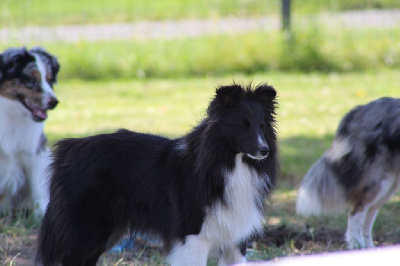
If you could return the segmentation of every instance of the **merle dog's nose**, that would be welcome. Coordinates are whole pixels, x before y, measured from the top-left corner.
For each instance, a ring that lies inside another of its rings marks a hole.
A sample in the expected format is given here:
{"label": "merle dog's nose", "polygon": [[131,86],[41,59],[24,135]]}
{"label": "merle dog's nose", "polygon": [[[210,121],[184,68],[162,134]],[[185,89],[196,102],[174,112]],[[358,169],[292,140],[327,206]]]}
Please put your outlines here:
{"label": "merle dog's nose", "polygon": [[57,106],[58,102],[58,100],[56,98],[52,97],[50,99],[49,97],[48,103],[48,107],[49,109],[53,109]]}
{"label": "merle dog's nose", "polygon": [[270,151],[268,146],[264,146],[260,148],[260,154],[263,156],[268,156]]}

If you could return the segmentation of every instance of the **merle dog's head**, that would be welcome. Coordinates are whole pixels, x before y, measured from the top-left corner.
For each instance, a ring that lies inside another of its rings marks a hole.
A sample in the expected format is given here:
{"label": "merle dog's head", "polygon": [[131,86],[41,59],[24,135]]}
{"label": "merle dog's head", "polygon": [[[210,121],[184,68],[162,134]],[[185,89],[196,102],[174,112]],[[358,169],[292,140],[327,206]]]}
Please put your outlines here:
{"label": "merle dog's head", "polygon": [[272,148],[276,150],[275,119],[276,92],[273,87],[266,84],[262,84],[253,89],[250,85],[246,88],[236,84],[229,86],[224,86],[217,88],[215,97],[212,101],[207,111],[210,119],[218,124],[220,133],[228,140],[230,144],[238,153],[242,153],[251,159],[260,160],[267,158]]}
{"label": "merle dog's head", "polygon": [[57,74],[59,70],[59,65],[57,59],[40,47],[36,47],[29,50],[25,48],[11,48],[6,50],[0,54],[0,96],[19,103],[26,112],[29,112],[33,120],[39,122],[44,121],[47,117],[47,110],[56,108],[58,101],[53,91],[53,85],[57,79]]}

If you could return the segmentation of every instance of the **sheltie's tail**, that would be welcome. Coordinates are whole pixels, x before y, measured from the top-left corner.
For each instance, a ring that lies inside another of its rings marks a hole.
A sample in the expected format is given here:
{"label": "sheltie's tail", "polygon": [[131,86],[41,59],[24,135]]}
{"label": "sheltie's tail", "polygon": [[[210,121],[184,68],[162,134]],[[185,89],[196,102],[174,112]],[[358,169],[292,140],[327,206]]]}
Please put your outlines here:
{"label": "sheltie's tail", "polygon": [[35,259],[35,266],[48,265],[56,265],[57,260],[56,256],[56,252],[54,243],[56,242],[56,237],[53,230],[51,228],[48,223],[48,216],[45,215],[43,219],[41,227],[39,233],[37,242],[38,246]]}
{"label": "sheltie's tail", "polygon": [[305,216],[319,215],[342,211],[346,208],[346,203],[344,189],[339,183],[326,158],[326,153],[320,158],[319,158],[306,174],[302,182],[298,191],[296,207],[297,214]]}

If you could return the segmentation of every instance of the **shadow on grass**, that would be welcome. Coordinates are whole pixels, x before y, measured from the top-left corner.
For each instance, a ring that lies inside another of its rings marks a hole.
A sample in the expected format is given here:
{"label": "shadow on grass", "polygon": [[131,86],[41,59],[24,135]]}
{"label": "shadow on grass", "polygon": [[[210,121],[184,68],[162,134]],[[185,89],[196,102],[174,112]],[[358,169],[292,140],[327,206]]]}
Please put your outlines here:
{"label": "shadow on grass", "polygon": [[281,139],[279,143],[280,147],[280,161],[281,175],[280,186],[289,189],[296,188],[307,171],[314,163],[330,146],[334,136],[331,134],[320,137],[313,137],[300,135],[287,138]]}

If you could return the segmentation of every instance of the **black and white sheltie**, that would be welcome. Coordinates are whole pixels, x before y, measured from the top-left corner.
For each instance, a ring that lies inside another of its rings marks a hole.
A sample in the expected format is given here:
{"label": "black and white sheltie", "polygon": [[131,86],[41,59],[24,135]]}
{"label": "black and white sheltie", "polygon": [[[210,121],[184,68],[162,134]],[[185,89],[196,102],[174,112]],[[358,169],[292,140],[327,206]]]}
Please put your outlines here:
{"label": "black and white sheltie", "polygon": [[45,265],[60,263],[64,265],[95,265],[100,255],[125,234],[138,232],[161,238],[169,252],[168,260],[173,265],[206,265],[210,250],[217,250],[220,264],[236,263],[245,261],[245,241],[263,231],[263,223],[265,201],[274,189],[277,177],[277,147],[275,129],[276,90],[265,83],[254,88],[235,85],[218,87],[216,95],[209,105],[205,119],[187,135],[174,139],[122,130],[115,133],[98,135],[85,138],[62,140],[55,145],[54,161],[51,167],[50,201],[40,229],[36,262]]}
{"label": "black and white sheltie", "polygon": [[29,50],[22,48],[10,48],[0,54],[0,213],[13,212],[24,204],[24,208],[30,208],[33,202],[36,215],[43,215],[45,210],[48,199],[45,186],[44,172],[49,163],[48,149],[46,145],[46,140],[43,129],[47,114],[47,110],[55,108],[58,102],[52,88],[59,70],[59,65],[56,58],[41,48],[37,47]]}
{"label": "black and white sheltie", "polygon": [[297,204],[297,213],[304,215],[317,215],[342,210],[349,207],[346,241],[349,248],[373,247],[372,230],[374,221],[381,206],[391,198],[400,187],[400,99],[383,98],[355,108],[345,115],[339,126],[332,145],[310,169],[304,178],[298,193]]}

